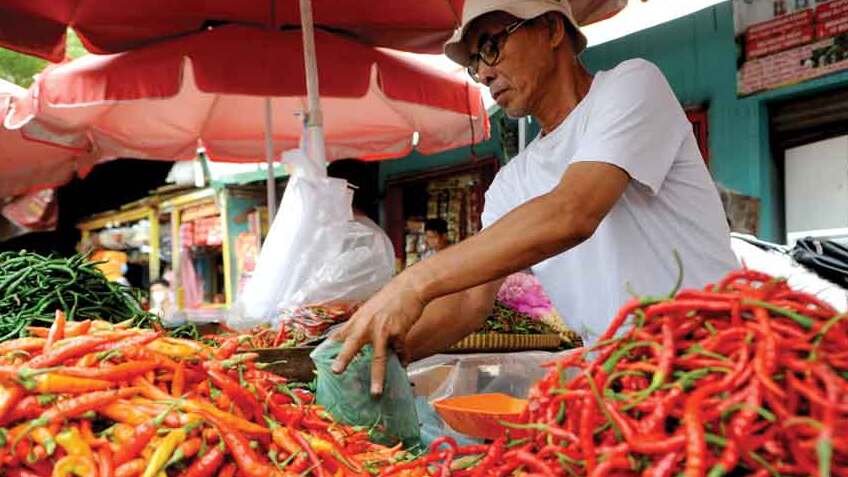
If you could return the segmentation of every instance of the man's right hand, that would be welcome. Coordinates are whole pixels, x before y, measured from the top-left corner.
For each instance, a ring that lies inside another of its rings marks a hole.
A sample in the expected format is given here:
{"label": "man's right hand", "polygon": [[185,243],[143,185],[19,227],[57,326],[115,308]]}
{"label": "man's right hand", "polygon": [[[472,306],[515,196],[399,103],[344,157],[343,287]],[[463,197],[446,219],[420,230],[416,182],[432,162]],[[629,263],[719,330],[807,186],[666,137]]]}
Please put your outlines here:
{"label": "man's right hand", "polygon": [[359,351],[367,344],[371,344],[373,348],[371,375],[371,394],[376,395],[382,394],[390,346],[405,361],[405,344],[409,331],[421,315],[425,305],[424,301],[409,282],[409,274],[402,273],[364,304],[332,339],[343,342],[343,346],[331,369],[336,373],[343,372]]}

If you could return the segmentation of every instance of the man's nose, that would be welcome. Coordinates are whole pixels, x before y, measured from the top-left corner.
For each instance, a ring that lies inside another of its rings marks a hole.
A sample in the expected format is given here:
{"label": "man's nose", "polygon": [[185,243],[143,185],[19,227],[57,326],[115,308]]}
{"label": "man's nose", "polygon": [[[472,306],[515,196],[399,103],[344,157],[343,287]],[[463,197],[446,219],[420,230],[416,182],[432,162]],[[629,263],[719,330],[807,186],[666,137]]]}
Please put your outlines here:
{"label": "man's nose", "polygon": [[496,68],[487,65],[481,61],[479,65],[477,74],[480,82],[488,88],[497,76]]}

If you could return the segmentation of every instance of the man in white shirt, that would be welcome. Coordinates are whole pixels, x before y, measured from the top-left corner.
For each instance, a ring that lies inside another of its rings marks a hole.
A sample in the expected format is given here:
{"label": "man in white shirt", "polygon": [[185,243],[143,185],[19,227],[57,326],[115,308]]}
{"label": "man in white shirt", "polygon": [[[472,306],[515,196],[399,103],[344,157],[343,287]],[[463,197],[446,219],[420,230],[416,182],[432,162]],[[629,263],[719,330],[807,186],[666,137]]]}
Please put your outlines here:
{"label": "man in white shirt", "polygon": [[730,247],[729,231],[717,190],[702,159],[685,114],[658,67],[641,59],[627,60],[611,70],[589,75],[578,58],[587,41],[575,24],[569,4],[563,0],[465,0],[462,27],[444,49],[451,59],[468,67],[471,76],[489,88],[501,108],[512,117],[531,115],[541,124],[542,134],[500,171],[486,195],[482,232],[403,272],[362,307],[335,339],[346,341],[333,369],[340,373],[362,346],[373,344],[372,392],[381,393],[387,348],[391,347],[407,358],[420,358],[445,349],[483,324],[505,275],[531,266],[567,324],[590,344],[604,331],[619,307],[627,300],[626,284],[642,295],[661,295],[673,289],[678,273],[673,255],[676,250],[683,262],[685,287],[700,287],[719,278],[738,265]]}

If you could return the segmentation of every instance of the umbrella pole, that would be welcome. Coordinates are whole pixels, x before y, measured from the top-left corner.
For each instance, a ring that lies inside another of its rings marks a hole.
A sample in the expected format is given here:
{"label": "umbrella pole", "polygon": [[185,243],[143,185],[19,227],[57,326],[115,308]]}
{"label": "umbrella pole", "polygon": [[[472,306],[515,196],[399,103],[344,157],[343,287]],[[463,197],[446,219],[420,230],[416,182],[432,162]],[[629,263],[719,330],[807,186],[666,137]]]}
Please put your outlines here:
{"label": "umbrella pole", "polygon": [[325,148],[322,124],[323,120],[319,99],[319,90],[317,68],[317,62],[314,39],[314,31],[311,0],[299,0],[304,48],[304,54],[307,90],[308,108],[306,121],[307,151],[309,157],[323,167],[325,160]]}
{"label": "umbrella pole", "polygon": [[271,99],[266,97],[264,102],[265,124],[264,139],[265,137],[265,153],[267,165],[267,172],[266,187],[269,228],[275,216],[277,204],[276,193],[276,186],[273,151]]}

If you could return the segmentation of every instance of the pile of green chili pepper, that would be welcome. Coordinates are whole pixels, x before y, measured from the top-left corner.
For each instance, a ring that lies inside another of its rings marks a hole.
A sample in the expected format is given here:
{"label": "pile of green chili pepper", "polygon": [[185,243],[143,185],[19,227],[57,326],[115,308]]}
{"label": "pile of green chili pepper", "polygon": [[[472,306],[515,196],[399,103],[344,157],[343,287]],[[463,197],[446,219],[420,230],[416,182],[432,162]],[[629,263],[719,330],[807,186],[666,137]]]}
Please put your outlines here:
{"label": "pile of green chili pepper", "polygon": [[512,309],[500,302],[496,301],[492,311],[482,327],[477,333],[529,334],[556,334],[556,332],[540,320],[535,320],[531,316]]}
{"label": "pile of green chili pepper", "polygon": [[413,469],[425,469],[425,475],[469,477],[494,475],[695,477],[744,476],[848,476],[848,317],[811,295],[792,290],[785,281],[752,270],[740,270],[704,290],[682,290],[672,298],[636,298],[624,306],[596,346],[549,365],[551,370],[531,391],[527,408],[518,424],[506,423],[503,437],[487,448],[459,447],[449,440],[438,441],[426,457],[384,470],[384,475],[403,475]]}
{"label": "pile of green chili pepper", "polygon": [[130,289],[119,284],[108,281],[101,271],[85,255],[77,255],[70,258],[47,257],[27,251],[8,251],[0,253],[0,341],[27,334],[26,328],[33,324],[51,324],[57,309],[63,311],[69,321],[89,319],[101,319],[113,322],[129,321],[134,326],[151,327],[156,320],[155,316],[144,311]]}

